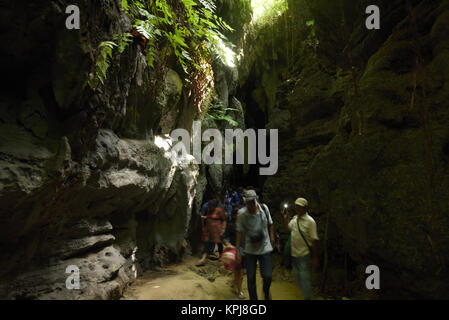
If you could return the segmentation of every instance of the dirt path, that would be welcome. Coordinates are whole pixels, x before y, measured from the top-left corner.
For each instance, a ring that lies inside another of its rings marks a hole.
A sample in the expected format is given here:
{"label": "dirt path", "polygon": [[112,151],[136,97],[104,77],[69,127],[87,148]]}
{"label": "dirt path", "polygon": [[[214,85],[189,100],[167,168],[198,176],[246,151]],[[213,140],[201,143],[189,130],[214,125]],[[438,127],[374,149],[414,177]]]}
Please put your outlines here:
{"label": "dirt path", "polygon": [[[208,260],[207,266],[199,267],[194,266],[199,258],[191,257],[186,257],[183,262],[175,265],[168,266],[159,272],[151,271],[145,273],[134,282],[125,292],[123,299],[128,300],[239,300],[232,291],[231,286],[233,280],[233,274],[222,267],[218,261]],[[294,281],[290,271],[284,269],[277,266],[278,264],[274,261],[273,281],[271,287],[271,292],[273,300],[301,300],[302,296],[301,292]],[[262,290],[262,280],[258,271],[257,276],[257,286],[259,299],[263,297]],[[248,293],[245,274],[243,281],[243,290],[248,300]]]}

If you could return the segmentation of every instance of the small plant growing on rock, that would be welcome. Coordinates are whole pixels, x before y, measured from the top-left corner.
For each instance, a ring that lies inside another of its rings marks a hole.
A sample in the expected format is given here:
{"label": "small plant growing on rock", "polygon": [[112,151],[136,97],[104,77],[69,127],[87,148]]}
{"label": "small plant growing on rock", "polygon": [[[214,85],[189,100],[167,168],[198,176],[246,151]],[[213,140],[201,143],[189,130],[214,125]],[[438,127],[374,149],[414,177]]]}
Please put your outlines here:
{"label": "small plant growing on rock", "polygon": [[[133,36],[141,39],[140,43],[144,49],[148,67],[155,68],[155,62],[160,48],[168,45],[180,65],[186,74],[190,93],[193,98],[193,102],[201,113],[201,106],[208,94],[209,89],[213,86],[213,74],[210,59],[212,54],[216,53],[221,59],[225,60],[222,53],[227,40],[220,30],[234,31],[231,27],[215,14],[216,7],[213,1],[207,0],[196,1],[192,0],[183,0],[179,1],[161,0],[150,1],[146,0],[121,0],[122,11],[130,17],[133,24],[133,30],[129,33],[120,34],[113,37],[113,41],[105,41],[98,45],[94,69],[89,75],[88,84],[95,90],[100,83],[104,84],[112,57],[113,49],[117,48],[119,53],[123,52],[132,41]],[[164,52],[160,60],[168,58]]]}

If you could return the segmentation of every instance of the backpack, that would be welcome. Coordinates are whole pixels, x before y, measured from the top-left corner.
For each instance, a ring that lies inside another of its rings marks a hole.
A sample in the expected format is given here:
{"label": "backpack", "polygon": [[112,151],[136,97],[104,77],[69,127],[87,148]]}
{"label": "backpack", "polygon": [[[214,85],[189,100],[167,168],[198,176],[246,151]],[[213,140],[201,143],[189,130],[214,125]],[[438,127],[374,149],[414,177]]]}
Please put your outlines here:
{"label": "backpack", "polygon": [[[261,230],[252,231],[248,231],[248,235],[251,241],[251,242],[255,243],[260,241],[263,239],[264,235],[263,229],[259,229]],[[261,206],[262,210],[264,213],[267,220],[268,236],[269,234],[269,227],[270,227],[267,210],[266,204],[260,203],[260,208]],[[260,218],[263,222],[262,216],[260,214]]]}
{"label": "backpack", "polygon": [[266,205],[267,204],[261,203],[260,204],[261,208],[265,215],[267,220],[267,224],[268,228],[270,226],[268,216],[267,209],[268,209]]}

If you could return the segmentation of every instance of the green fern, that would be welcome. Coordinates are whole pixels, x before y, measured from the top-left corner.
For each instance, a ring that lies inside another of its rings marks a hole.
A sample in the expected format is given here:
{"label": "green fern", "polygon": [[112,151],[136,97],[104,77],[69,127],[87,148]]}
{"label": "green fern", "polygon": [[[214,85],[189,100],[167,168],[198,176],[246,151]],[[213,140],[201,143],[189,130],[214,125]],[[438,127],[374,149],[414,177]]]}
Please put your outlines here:
{"label": "green fern", "polygon": [[306,22],[306,26],[310,27],[311,29],[311,37],[316,37],[315,25],[315,21],[314,20],[310,20]]}
{"label": "green fern", "polygon": [[[145,49],[146,60],[149,67],[153,68],[158,52],[158,47],[166,41],[170,44],[172,52],[176,57],[178,62],[188,76],[195,70],[201,72],[203,63],[208,60],[212,54],[216,54],[219,58],[224,59],[223,46],[231,47],[226,38],[220,31],[234,31],[228,24],[215,14],[216,8],[213,0],[181,0],[183,8],[180,12],[178,4],[176,13],[171,1],[163,0],[121,0],[121,10],[131,18],[134,28],[142,37],[146,38]],[[106,41],[101,43],[98,48],[94,71],[90,73],[88,83],[94,89],[100,84],[104,84],[112,55],[113,49],[116,47],[119,54],[123,53],[132,41],[132,35],[127,32],[113,36],[112,41]]]}
{"label": "green fern", "polygon": [[130,12],[129,11],[129,8],[128,1],[126,0],[121,0],[121,4],[122,10],[126,13]]}
{"label": "green fern", "polygon": [[120,54],[124,52],[127,47],[132,41],[132,35],[129,33],[123,33],[115,35],[113,37],[114,42],[117,43],[118,50]]}
{"label": "green fern", "polygon": [[237,109],[231,108],[223,107],[220,105],[214,105],[209,108],[209,109],[205,117],[208,120],[226,121],[227,122],[232,126],[237,126],[238,124],[231,116],[226,114],[229,111],[238,111]]}
{"label": "green fern", "polygon": [[114,47],[117,47],[117,44],[111,41],[105,41],[100,43],[97,49],[98,54],[95,65],[95,70],[91,73],[89,75],[88,83],[91,88],[95,90],[98,86],[99,82],[103,85],[106,78],[106,74],[108,69],[110,65],[110,59],[112,59],[112,51]]}

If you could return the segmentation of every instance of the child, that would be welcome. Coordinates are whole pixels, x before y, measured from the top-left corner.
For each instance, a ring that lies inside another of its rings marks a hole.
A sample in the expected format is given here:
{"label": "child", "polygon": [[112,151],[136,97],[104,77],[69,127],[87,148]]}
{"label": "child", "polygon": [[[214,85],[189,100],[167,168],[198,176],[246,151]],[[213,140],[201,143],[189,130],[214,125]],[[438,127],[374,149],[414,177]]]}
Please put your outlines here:
{"label": "child", "polygon": [[[238,213],[238,208],[233,208],[231,220],[227,225],[226,231],[223,236],[223,241],[225,249],[228,248],[235,248],[236,242],[236,224]],[[237,295],[239,299],[244,299],[246,298],[242,290],[242,283],[243,277],[242,272],[244,268],[244,259],[243,255],[240,263],[238,263],[234,269],[234,283]],[[239,248],[241,255],[243,252],[243,248]]]}

